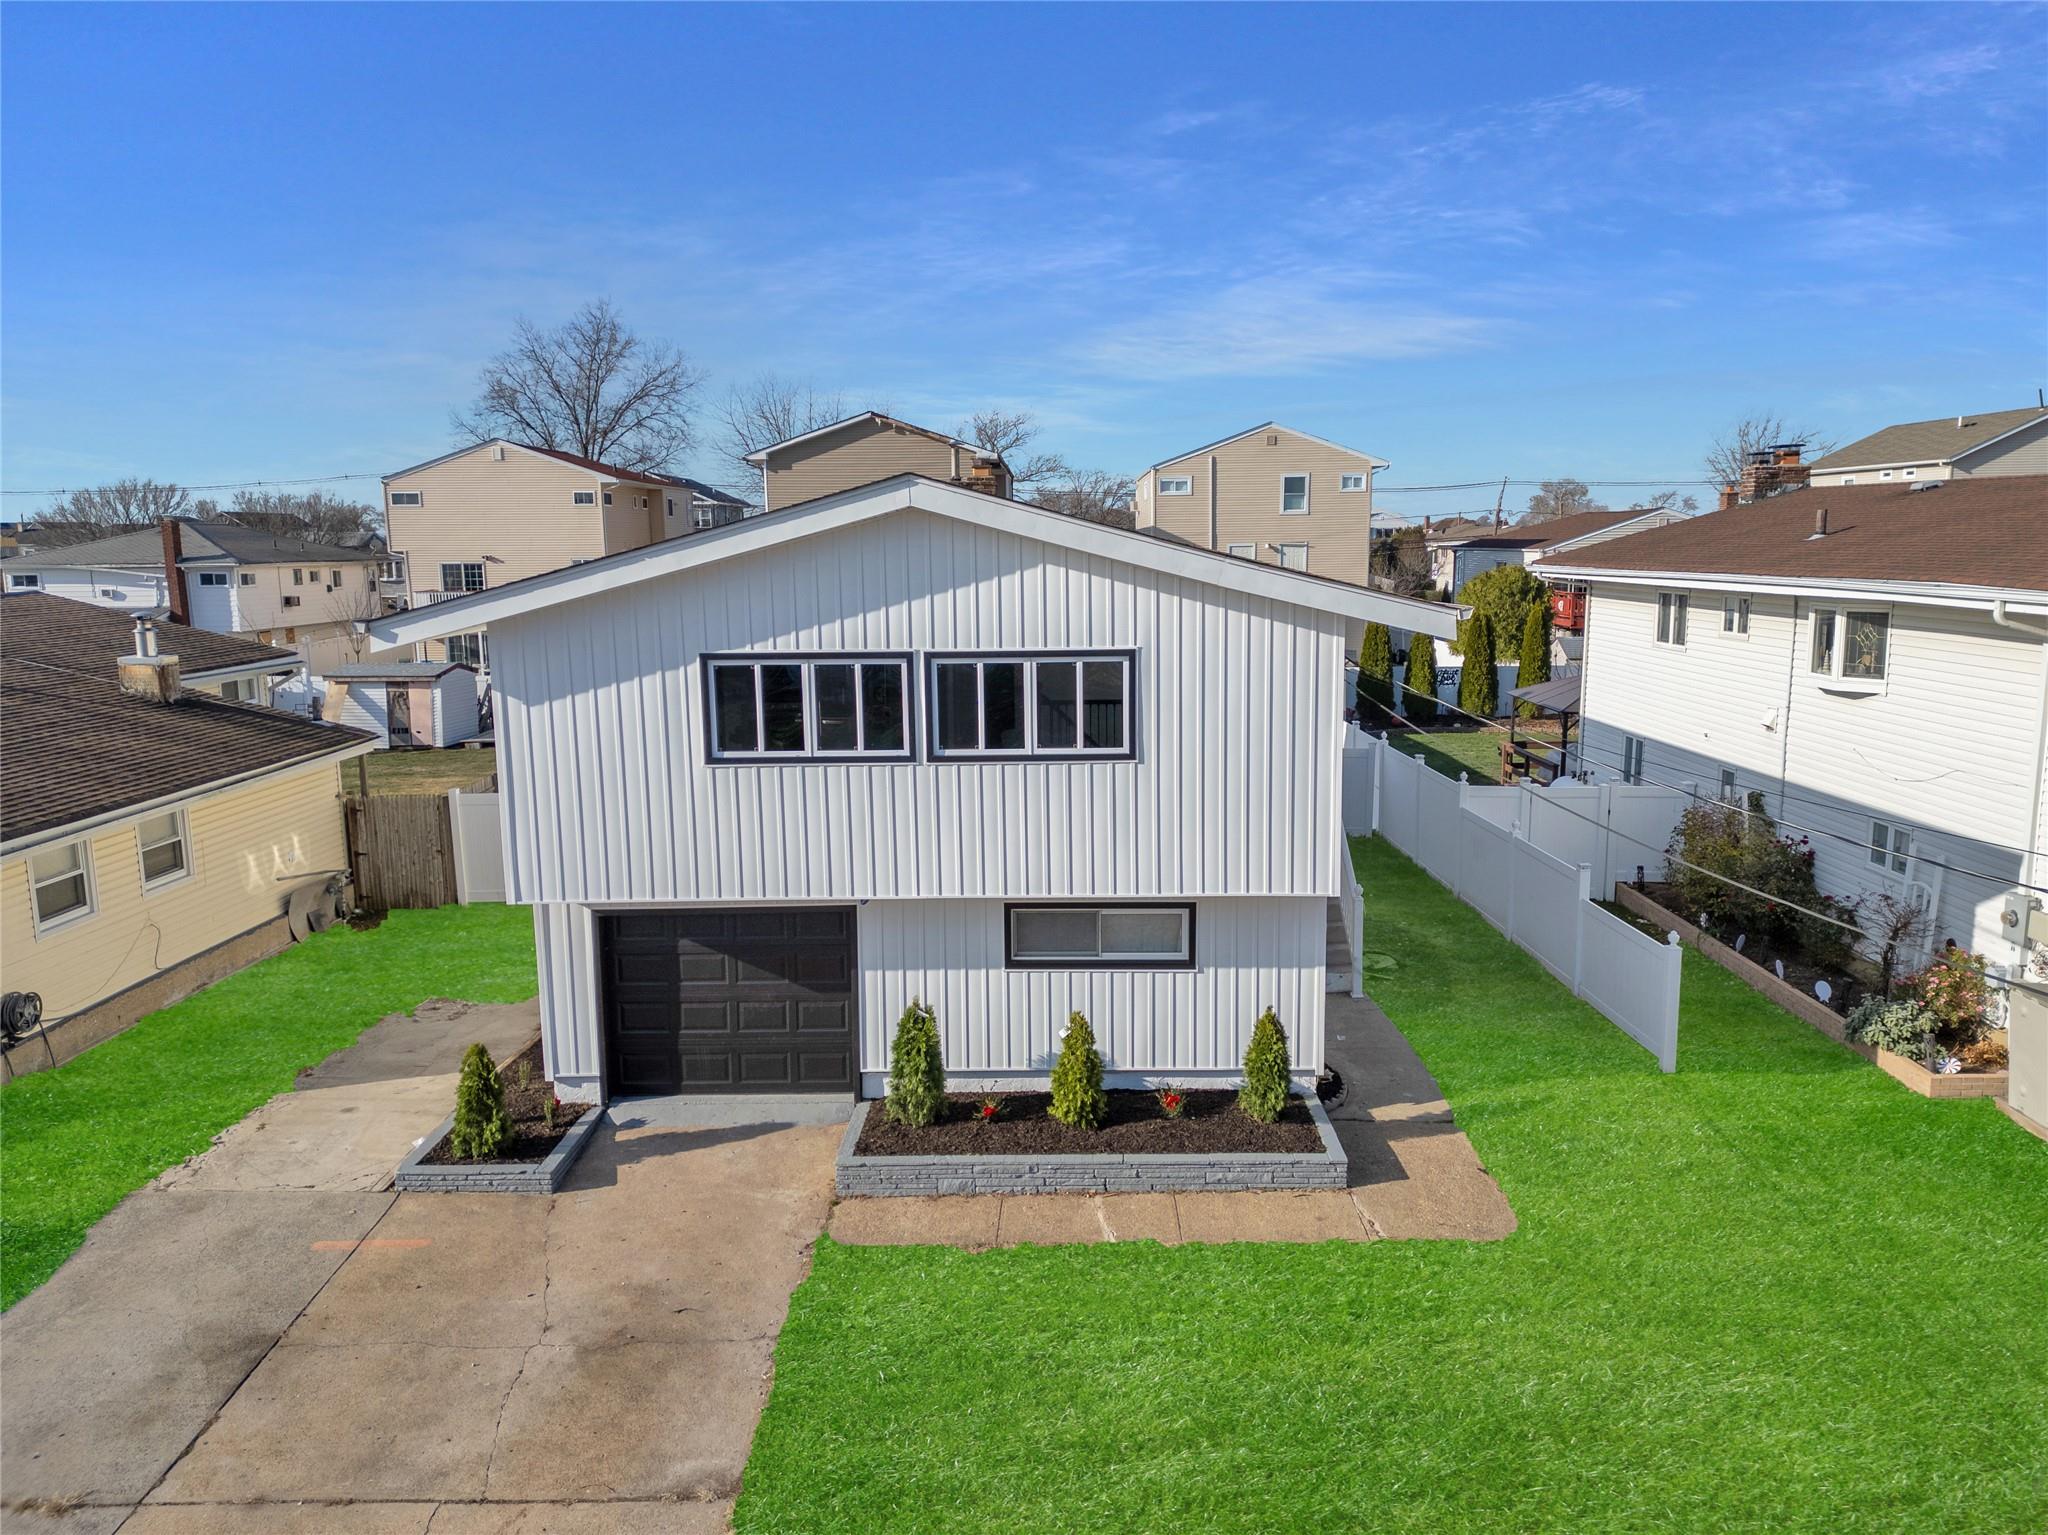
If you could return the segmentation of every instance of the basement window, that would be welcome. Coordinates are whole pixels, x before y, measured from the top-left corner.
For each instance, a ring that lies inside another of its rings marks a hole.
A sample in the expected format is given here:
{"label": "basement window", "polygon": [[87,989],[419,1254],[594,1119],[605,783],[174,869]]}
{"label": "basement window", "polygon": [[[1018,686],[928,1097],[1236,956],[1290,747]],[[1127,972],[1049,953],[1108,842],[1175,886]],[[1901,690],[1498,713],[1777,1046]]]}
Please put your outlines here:
{"label": "basement window", "polygon": [[706,660],[706,734],[711,761],[833,760],[878,758],[904,760],[910,758],[908,655],[831,655],[802,657],[725,657]]}
{"label": "basement window", "polygon": [[1006,964],[1011,968],[1064,969],[1140,969],[1193,968],[1194,908],[1192,904],[1152,905],[1130,904],[1097,906],[1012,904],[1006,907]]}
{"label": "basement window", "polygon": [[35,924],[38,934],[91,915],[94,909],[93,888],[87,844],[82,839],[29,855],[28,864]]}

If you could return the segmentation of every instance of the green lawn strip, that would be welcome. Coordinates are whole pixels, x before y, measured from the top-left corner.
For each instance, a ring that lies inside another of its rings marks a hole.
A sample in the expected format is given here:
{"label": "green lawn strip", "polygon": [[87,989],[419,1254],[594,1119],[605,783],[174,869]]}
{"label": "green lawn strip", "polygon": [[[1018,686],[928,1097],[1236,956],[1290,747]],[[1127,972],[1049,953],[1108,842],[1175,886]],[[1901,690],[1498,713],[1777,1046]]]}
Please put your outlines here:
{"label": "green lawn strip", "polygon": [[[451,788],[465,789],[495,772],[495,752],[492,747],[421,750],[386,750],[372,753],[362,760],[371,794],[440,794]],[[353,764],[343,769],[344,784],[349,793],[356,792],[357,778]]]}
{"label": "green lawn strip", "polygon": [[1434,1070],[1482,1159],[1515,1204],[1521,1228],[1503,1243],[1021,1249],[970,1255],[942,1249],[819,1246],[812,1275],[795,1295],[737,1515],[742,1531],[1001,1528],[1076,1530],[2007,1530],[2042,1528],[2048,1500],[2048,1151],[1984,1103],[1920,1099],[1695,955],[1687,954],[1679,1072],[1673,1076],[1386,844],[1359,847],[1371,947],[1398,957],[1373,992]]}
{"label": "green lawn strip", "polygon": [[520,907],[480,905],[393,913],[367,932],[338,926],[162,1010],[57,1069],[25,1076],[0,1088],[0,1305],[9,1306],[45,1280],[119,1201],[165,1169],[204,1149],[210,1140],[386,1014],[409,1011],[431,996],[495,1003],[525,1000],[537,990],[531,913]]}
{"label": "green lawn strip", "polygon": [[1452,732],[1440,731],[1431,734],[1411,733],[1393,733],[1387,738],[1394,748],[1421,760],[1432,769],[1454,779],[1463,771],[1473,783],[1497,784],[1500,780],[1499,742],[1504,738],[1501,732],[1486,730]]}

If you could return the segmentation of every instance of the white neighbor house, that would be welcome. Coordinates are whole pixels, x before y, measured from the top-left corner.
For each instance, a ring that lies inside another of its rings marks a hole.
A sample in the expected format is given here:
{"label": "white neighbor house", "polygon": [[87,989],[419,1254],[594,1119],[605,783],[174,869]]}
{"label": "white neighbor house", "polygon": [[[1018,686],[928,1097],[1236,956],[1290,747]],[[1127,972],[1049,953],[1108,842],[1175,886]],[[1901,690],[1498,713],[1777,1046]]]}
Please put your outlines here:
{"label": "white neighbor house", "polygon": [[1841,898],[1890,890],[1934,905],[1929,943],[1951,939],[2008,966],[2021,958],[2003,914],[2015,886],[2048,886],[2048,612],[2048,477],[2006,477],[1900,485],[1811,487],[1545,559],[1532,567],[1548,581],[1566,577],[1589,588],[1583,676],[1583,746],[1571,764],[1598,779],[1649,780],[1738,799],[1758,789],[1787,834],[1811,836],[1820,888]]}
{"label": "white neighbor house", "polygon": [[1070,1010],[1092,1018],[1113,1083],[1233,1081],[1259,1010],[1278,1009],[1303,1083],[1322,1065],[1328,904],[1351,875],[1340,828],[1345,659],[1369,619],[1450,636],[1456,612],[1077,519],[905,473],[742,522],[377,621],[378,640],[403,645],[488,626],[494,664],[508,899],[535,906],[548,1074],[566,1097],[677,1090],[882,1093],[894,1024],[913,996],[934,1005],[955,1085],[1042,1086]]}

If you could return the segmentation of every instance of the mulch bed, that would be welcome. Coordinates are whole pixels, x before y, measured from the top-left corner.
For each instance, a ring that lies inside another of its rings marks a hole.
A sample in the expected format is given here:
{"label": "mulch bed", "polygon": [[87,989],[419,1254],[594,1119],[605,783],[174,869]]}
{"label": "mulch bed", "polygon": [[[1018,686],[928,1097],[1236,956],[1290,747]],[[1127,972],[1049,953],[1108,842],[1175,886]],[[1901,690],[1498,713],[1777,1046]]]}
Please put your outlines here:
{"label": "mulch bed", "polygon": [[1217,1152],[1313,1153],[1323,1149],[1319,1131],[1301,1099],[1291,1097],[1278,1122],[1267,1126],[1249,1118],[1236,1107],[1236,1090],[1189,1090],[1181,1117],[1166,1119],[1151,1091],[1115,1090],[1108,1092],[1108,1115],[1102,1128],[1092,1131],[1070,1128],[1049,1117],[1049,1092],[1003,1094],[1001,1115],[991,1123],[977,1122],[982,1094],[949,1094],[942,1118],[930,1127],[905,1127],[889,1120],[880,1102],[872,1107],[855,1148],[857,1155],[1027,1155],[1105,1153],[1166,1155]]}
{"label": "mulch bed", "polygon": [[[450,1153],[446,1137],[421,1159],[424,1163],[469,1165],[538,1163],[546,1158],[586,1112],[594,1112],[589,1105],[566,1104],[556,1111],[552,1130],[547,1127],[545,1108],[553,1096],[552,1084],[545,1079],[541,1044],[538,1039],[498,1067],[513,1135],[498,1155],[486,1158],[461,1158]],[[521,1085],[521,1062],[528,1066],[525,1085]]]}
{"label": "mulch bed", "polygon": [[[1819,1001],[1813,989],[1815,981],[1827,980],[1832,994],[1823,1005],[1840,1015],[1847,1015],[1867,993],[1868,988],[1857,975],[1839,968],[1823,968],[1813,963],[1795,944],[1776,945],[1751,934],[1740,951],[1742,957],[1775,975],[1774,961],[1783,961],[1785,982],[1808,997]],[[1666,909],[1697,923],[1697,914],[1685,914],[1674,887],[1654,880],[1643,885],[1643,892]],[[1733,948],[1739,934],[1707,928],[1708,934]]]}

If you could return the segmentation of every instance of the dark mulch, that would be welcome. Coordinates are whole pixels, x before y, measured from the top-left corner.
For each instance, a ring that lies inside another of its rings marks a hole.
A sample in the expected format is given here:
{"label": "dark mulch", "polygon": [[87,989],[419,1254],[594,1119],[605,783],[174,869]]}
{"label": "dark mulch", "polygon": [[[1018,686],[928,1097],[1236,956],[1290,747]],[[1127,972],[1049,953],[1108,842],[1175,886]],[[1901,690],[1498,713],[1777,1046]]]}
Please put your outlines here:
{"label": "dark mulch", "polygon": [[1110,1090],[1108,1118],[1098,1131],[1076,1130],[1049,1118],[1050,1093],[1003,1094],[1000,1117],[990,1123],[977,1122],[982,1095],[950,1094],[942,1119],[930,1127],[910,1128],[890,1122],[880,1102],[873,1106],[855,1149],[860,1155],[1023,1155],[1069,1153],[1181,1154],[1211,1152],[1311,1152],[1321,1150],[1321,1138],[1301,1099],[1292,1097],[1277,1123],[1264,1125],[1238,1111],[1235,1090],[1189,1090],[1181,1116],[1165,1118],[1153,1092]]}
{"label": "dark mulch", "polygon": [[[565,1104],[555,1112],[552,1130],[547,1126],[546,1109],[554,1091],[544,1075],[541,1043],[537,1040],[498,1067],[513,1135],[499,1155],[487,1158],[459,1158],[450,1153],[446,1136],[422,1160],[430,1164],[537,1163],[544,1159],[586,1112],[595,1112],[587,1105]],[[526,1064],[525,1083],[521,1083],[521,1062]]]}
{"label": "dark mulch", "polygon": [[[1710,927],[1707,933],[1733,948],[1738,938],[1744,938],[1741,957],[1774,974],[1774,960],[1784,963],[1784,982],[1817,1001],[1813,983],[1826,979],[1832,991],[1825,1005],[1838,1014],[1847,1015],[1869,991],[1860,977],[1842,968],[1816,965],[1795,942],[1777,943],[1752,935],[1720,931]],[[1643,892],[1668,910],[1685,917],[1676,891],[1669,884],[1646,881]],[[1697,922],[1696,914],[1688,919]]]}

